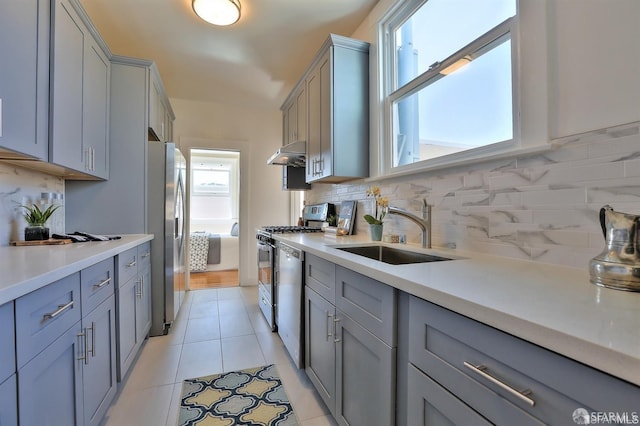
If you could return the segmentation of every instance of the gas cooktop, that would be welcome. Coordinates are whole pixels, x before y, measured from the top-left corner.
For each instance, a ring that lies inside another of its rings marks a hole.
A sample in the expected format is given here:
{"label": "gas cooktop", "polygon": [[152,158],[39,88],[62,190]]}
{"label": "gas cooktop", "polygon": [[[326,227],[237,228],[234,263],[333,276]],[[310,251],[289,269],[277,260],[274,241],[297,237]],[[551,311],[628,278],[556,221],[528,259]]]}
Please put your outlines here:
{"label": "gas cooktop", "polygon": [[306,226],[296,226],[282,225],[280,226],[263,226],[262,229],[266,232],[274,234],[291,233],[303,233],[322,232],[321,228]]}

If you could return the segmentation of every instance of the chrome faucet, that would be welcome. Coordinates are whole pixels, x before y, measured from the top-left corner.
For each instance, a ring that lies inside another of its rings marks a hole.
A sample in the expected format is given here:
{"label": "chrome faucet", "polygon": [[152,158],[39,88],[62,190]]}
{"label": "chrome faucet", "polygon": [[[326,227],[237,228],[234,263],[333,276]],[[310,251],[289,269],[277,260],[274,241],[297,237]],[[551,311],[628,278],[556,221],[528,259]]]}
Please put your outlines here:
{"label": "chrome faucet", "polygon": [[388,213],[402,216],[414,222],[421,228],[422,234],[422,248],[431,248],[431,206],[427,204],[426,199],[423,199],[422,214],[423,217],[421,218],[405,210],[390,206],[388,208]]}

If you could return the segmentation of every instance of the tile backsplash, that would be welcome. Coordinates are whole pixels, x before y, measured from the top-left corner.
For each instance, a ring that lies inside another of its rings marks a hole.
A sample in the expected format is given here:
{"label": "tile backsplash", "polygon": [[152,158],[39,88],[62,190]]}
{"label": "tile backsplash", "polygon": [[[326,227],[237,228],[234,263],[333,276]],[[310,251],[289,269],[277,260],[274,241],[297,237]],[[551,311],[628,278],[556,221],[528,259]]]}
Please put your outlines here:
{"label": "tile backsplash", "polygon": [[[640,215],[640,123],[633,123],[551,141],[549,152],[521,158],[512,158],[370,182],[360,181],[342,184],[315,184],[305,197],[309,203],[332,202],[339,208],[340,200],[358,200],[355,233],[369,233],[368,226],[362,215],[372,212],[373,200],[366,197],[366,189],[373,184],[379,186],[383,196],[389,197],[390,205],[406,209],[419,215],[424,198],[432,207],[432,243],[434,247],[448,247],[580,268],[586,268],[589,260],[604,248],[604,239],[599,221],[599,209],[607,203],[618,211]],[[414,223],[395,215],[385,217],[385,233],[406,234],[408,242],[420,243],[420,230]]]}
{"label": "tile backsplash", "polygon": [[[10,164],[0,163],[0,246],[7,246],[11,240],[23,240],[25,223],[20,205],[38,204],[42,202],[42,193],[64,194],[65,184],[62,178],[57,177]],[[53,214],[48,223],[51,232],[64,232],[64,203],[62,198],[61,207]]]}

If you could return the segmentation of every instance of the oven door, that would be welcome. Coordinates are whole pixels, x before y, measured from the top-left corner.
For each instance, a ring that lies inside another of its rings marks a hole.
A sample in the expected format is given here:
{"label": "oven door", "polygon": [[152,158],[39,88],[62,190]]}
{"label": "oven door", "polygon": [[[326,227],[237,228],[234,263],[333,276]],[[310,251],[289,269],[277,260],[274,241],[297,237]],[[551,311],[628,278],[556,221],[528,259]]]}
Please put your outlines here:
{"label": "oven door", "polygon": [[268,242],[258,240],[257,245],[257,259],[259,292],[258,297],[259,306],[272,330],[276,330],[274,305],[275,305],[273,285],[274,287],[274,246]]}

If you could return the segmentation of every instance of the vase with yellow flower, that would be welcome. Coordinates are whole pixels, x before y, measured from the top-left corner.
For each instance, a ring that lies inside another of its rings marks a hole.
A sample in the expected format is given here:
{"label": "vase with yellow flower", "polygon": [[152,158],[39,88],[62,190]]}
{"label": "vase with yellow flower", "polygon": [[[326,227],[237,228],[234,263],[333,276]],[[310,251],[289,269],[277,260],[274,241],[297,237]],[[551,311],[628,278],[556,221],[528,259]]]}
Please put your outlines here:
{"label": "vase with yellow flower", "polygon": [[373,215],[369,214],[363,215],[370,227],[371,240],[375,241],[381,241],[383,229],[383,220],[387,213],[389,203],[388,198],[381,195],[380,188],[376,186],[372,186],[367,191],[367,197],[373,197],[374,201]]}

